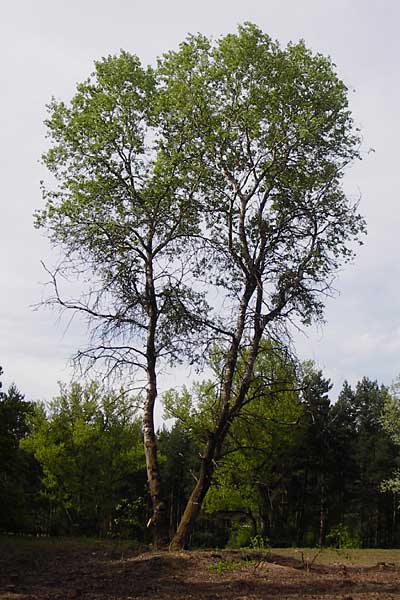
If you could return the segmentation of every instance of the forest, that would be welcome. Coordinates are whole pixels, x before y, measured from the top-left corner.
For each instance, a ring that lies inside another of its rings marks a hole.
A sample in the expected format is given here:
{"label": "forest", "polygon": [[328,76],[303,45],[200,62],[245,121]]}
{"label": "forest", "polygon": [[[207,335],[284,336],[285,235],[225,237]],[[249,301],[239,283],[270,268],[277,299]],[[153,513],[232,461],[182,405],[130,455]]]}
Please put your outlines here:
{"label": "forest", "polygon": [[[303,377],[298,388],[264,389],[262,398],[250,401],[232,429],[202,511],[190,540],[190,547],[239,547],[331,546],[341,548],[374,547],[398,547],[400,540],[400,519],[398,513],[398,478],[400,430],[400,402],[394,391],[365,377],[353,389],[346,382],[335,404],[329,400],[330,382],[310,363],[305,365]],[[1,442],[1,531],[46,535],[94,536],[130,539],[143,546],[153,542],[147,524],[152,512],[148,495],[142,428],[137,399],[121,391],[109,393],[96,382],[83,386],[77,383],[60,389],[60,394],[46,407],[27,401],[14,385],[2,393],[0,401]],[[173,424],[158,431],[159,460],[163,485],[162,493],[168,502],[168,525],[171,535],[176,529],[191,491],[207,426],[211,389],[209,381],[177,394],[169,393],[165,399],[166,415],[177,417]]]}
{"label": "forest", "polygon": [[[53,98],[47,108],[47,150],[41,158],[49,176],[42,184],[43,205],[35,213],[35,226],[48,239],[60,259],[53,266],[44,265],[51,290],[43,304],[84,322],[88,332],[87,346],[77,349],[73,363],[88,377],[60,387],[59,395],[47,404],[31,403],[14,384],[0,395],[1,478],[0,483],[0,529],[6,533],[126,538],[161,549],[315,546],[387,548],[399,545],[399,491],[400,399],[398,382],[389,388],[365,377],[352,387],[346,382],[334,403],[331,383],[314,363],[297,360],[292,332],[324,321],[325,302],[341,269],[355,258],[357,246],[362,244],[367,227],[355,201],[346,195],[341,180],[351,164],[363,157],[361,136],[348,107],[348,92],[331,59],[308,49],[303,41],[283,48],[252,23],[245,23],[234,33],[212,40],[200,34],[188,36],[177,49],[163,54],[154,67],[142,65],[138,57],[127,52],[102,58],[68,103]],[[196,368],[198,381],[162,392],[162,374],[179,365]],[[156,430],[155,407],[162,407],[166,424]]]}

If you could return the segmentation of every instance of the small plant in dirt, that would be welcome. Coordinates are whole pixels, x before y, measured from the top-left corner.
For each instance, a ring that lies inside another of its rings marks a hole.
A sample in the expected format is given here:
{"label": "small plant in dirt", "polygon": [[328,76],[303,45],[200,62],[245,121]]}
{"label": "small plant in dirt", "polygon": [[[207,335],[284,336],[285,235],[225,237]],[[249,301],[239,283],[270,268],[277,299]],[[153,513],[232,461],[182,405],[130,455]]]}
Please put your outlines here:
{"label": "small plant in dirt", "polygon": [[233,561],[224,561],[222,560],[208,566],[208,570],[222,574],[226,572],[233,571],[238,568],[239,564],[237,562]]}
{"label": "small plant in dirt", "polygon": [[300,549],[295,551],[296,552],[300,553],[301,560],[302,564],[302,568],[308,572],[311,571],[312,568],[314,564],[318,557],[322,554],[323,550],[323,548],[322,547],[318,547],[313,550],[313,554],[311,555],[305,554],[303,550]]}

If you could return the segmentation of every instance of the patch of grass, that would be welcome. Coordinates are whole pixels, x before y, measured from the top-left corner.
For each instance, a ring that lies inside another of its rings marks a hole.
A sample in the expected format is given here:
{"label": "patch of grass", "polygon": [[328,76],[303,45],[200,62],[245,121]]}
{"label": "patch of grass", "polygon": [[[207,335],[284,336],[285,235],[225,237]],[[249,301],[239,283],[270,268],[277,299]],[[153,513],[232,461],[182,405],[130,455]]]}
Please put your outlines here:
{"label": "patch of grass", "polygon": [[208,570],[211,571],[216,572],[220,574],[227,572],[236,570],[240,565],[239,563],[232,561],[225,561],[221,560],[208,566]]}
{"label": "patch of grass", "polygon": [[[400,565],[400,549],[358,549],[348,548],[344,549],[324,548],[318,555],[315,563],[326,565],[332,565],[339,564],[350,565],[375,566],[380,563]],[[300,560],[303,553],[304,560],[312,560],[315,555],[318,551],[318,548],[273,548],[272,552],[277,555],[293,558]]]}

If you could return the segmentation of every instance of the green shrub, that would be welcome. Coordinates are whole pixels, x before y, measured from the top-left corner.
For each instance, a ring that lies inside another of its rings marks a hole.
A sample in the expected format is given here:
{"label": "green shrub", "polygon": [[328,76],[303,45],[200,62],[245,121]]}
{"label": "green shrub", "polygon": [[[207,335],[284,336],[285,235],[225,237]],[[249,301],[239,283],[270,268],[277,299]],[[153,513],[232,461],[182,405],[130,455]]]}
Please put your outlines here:
{"label": "green shrub", "polygon": [[329,533],[326,537],[326,541],[328,545],[341,549],[359,548],[361,544],[360,538],[358,534],[354,534],[348,526],[343,524],[339,524],[331,529]]}
{"label": "green shrub", "polygon": [[250,527],[245,524],[234,528],[231,530],[227,545],[228,548],[237,548],[250,547],[252,538],[252,533]]}

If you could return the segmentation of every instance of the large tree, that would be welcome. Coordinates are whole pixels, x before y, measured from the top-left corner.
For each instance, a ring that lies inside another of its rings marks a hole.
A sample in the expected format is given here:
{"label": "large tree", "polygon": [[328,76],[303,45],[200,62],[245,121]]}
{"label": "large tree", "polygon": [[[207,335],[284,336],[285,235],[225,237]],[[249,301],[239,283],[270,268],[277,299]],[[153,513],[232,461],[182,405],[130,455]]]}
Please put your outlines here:
{"label": "large tree", "polygon": [[[91,330],[91,344],[77,353],[77,359],[90,365],[103,361],[111,374],[120,368],[146,371],[147,386],[143,407],[143,427],[149,491],[153,505],[153,515],[149,523],[153,525],[156,543],[162,545],[168,539],[166,505],[162,495],[154,426],[154,407],[157,395],[157,362],[181,360],[187,350],[190,339],[201,321],[199,316],[204,306],[203,294],[193,290],[190,284],[191,249],[185,242],[188,236],[197,234],[197,207],[193,200],[197,182],[186,175],[188,156],[181,151],[186,134],[183,125],[174,126],[174,135],[169,135],[169,128],[160,115],[156,76],[153,68],[144,69],[136,57],[123,52],[117,57],[109,57],[96,63],[93,75],[79,86],[70,104],[53,100],[48,108],[49,116],[46,122],[50,147],[43,161],[55,178],[42,187],[47,206],[36,214],[36,226],[45,229],[53,244],[62,248],[64,255],[62,262],[51,273],[54,294],[47,302],[87,316]],[[72,276],[85,280],[86,284],[78,300],[67,297],[60,289],[60,278]],[[188,319],[192,313],[198,320]]]}
{"label": "large tree", "polygon": [[[77,302],[65,302],[56,288],[55,302],[88,314],[101,338],[82,354],[90,360],[109,359],[111,367],[131,364],[145,368],[148,379],[144,426],[149,485],[154,505],[154,523],[165,522],[165,504],[161,499],[152,415],[157,392],[156,365],[160,358],[181,358],[189,345],[192,361],[199,345],[190,345],[189,333],[199,329],[217,336],[222,353],[216,413],[208,432],[197,481],[172,544],[177,548],[186,545],[215,471],[230,426],[245,405],[263,338],[281,337],[292,320],[305,324],[322,317],[324,297],[338,268],[353,257],[353,243],[364,229],[364,223],[340,186],[343,171],[358,155],[359,139],[348,108],[346,86],[339,80],[329,59],[311,53],[302,42],[283,49],[254,25],[249,24],[213,43],[201,35],[191,36],[175,51],[162,56],[155,69],[143,70],[137,59],[127,54],[97,62],[95,76],[80,86],[70,105],[53,101],[47,123],[52,145],[44,160],[60,184],[46,193],[47,206],[37,219],[55,244],[63,247],[68,259],[63,271],[88,269],[94,278],[88,295]],[[215,307],[204,316],[206,294]]]}
{"label": "large tree", "polygon": [[358,155],[359,139],[348,108],[347,89],[335,72],[332,62],[319,54],[313,55],[302,42],[283,49],[254,25],[245,23],[236,34],[230,34],[213,43],[200,35],[188,38],[177,51],[167,54],[159,67],[167,95],[164,109],[168,114],[168,122],[183,123],[192,133],[185,152],[191,156],[192,178],[200,175],[198,202],[203,206],[203,224],[205,279],[221,301],[221,342],[224,352],[218,396],[218,414],[204,450],[198,479],[172,544],[179,548],[186,544],[210,484],[229,429],[245,403],[263,338],[282,335],[291,321],[307,324],[322,317],[324,296],[330,292],[332,279],[341,265],[353,257],[353,243],[364,230],[364,222],[342,190],[341,179],[345,169]]}

